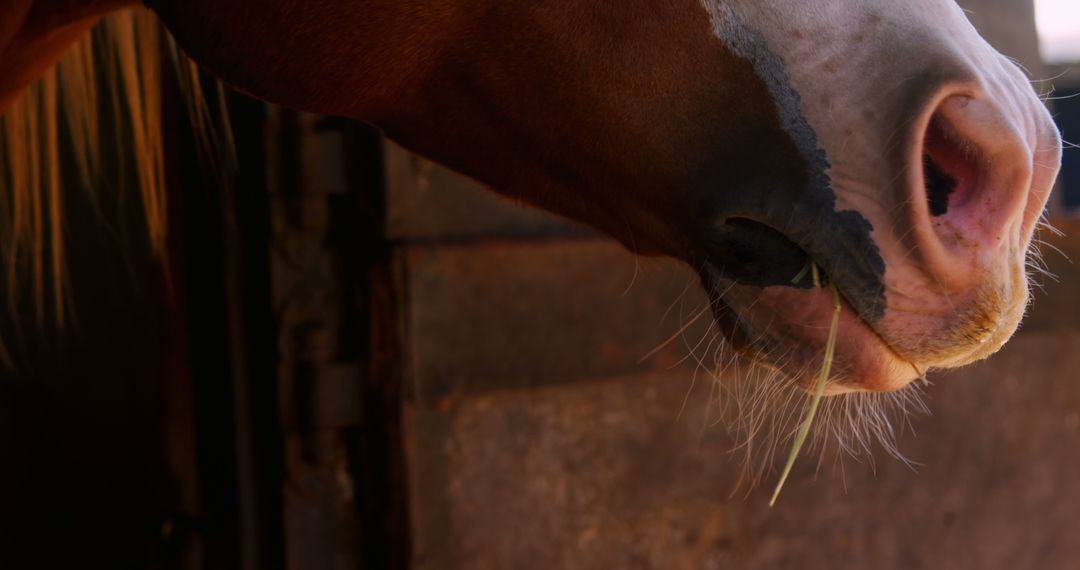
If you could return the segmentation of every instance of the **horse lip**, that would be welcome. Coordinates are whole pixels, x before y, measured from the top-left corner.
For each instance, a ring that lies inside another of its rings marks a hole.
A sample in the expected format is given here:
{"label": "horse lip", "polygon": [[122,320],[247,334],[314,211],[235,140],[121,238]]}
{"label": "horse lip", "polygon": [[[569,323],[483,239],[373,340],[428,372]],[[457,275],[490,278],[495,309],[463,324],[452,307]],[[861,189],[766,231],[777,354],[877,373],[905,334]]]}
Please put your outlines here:
{"label": "horse lip", "polygon": [[731,345],[735,349],[741,353],[752,350],[755,344],[752,340],[744,322],[739,317],[735,309],[723,299],[723,295],[716,294],[714,284],[707,280],[705,284],[714,319],[718,324],[722,335]]}
{"label": "horse lip", "polygon": [[[707,263],[700,275],[708,295],[715,319],[720,326],[721,332],[736,351],[741,355],[762,364],[769,366],[777,365],[766,356],[772,351],[770,345],[786,342],[769,334],[754,334],[739,313],[724,297],[722,283],[726,281],[733,286],[738,284],[721,276]],[[841,296],[842,311],[847,314],[884,349],[898,362],[905,364],[915,373],[916,379],[925,377],[926,370],[920,367],[902,354],[880,334],[876,327],[861,315]],[[852,385],[858,387],[864,383],[864,379],[856,379],[851,384],[846,383],[829,389],[829,393],[836,393],[853,390]],[[794,349],[806,349],[807,338],[798,341],[801,346],[790,347]]]}
{"label": "horse lip", "polygon": [[723,282],[730,282],[733,286],[738,282],[722,276],[715,267],[707,263],[705,267],[701,272],[701,280],[708,296],[714,319],[717,323],[721,333],[731,346],[739,353],[756,361],[768,362],[763,355],[768,352],[765,345],[767,339],[772,337],[759,335],[755,339],[745,322],[734,307],[724,299],[724,293],[719,292],[719,285]]}
{"label": "horse lip", "polygon": [[[786,223],[778,223],[783,216],[776,213],[781,206],[760,208],[755,214],[749,210],[723,216],[709,225],[716,231],[706,243],[714,244],[700,253],[699,274],[709,296],[715,324],[732,348],[744,357],[768,365],[775,365],[768,355],[795,350],[804,353],[804,360],[811,360],[811,348],[817,342],[800,334],[775,334],[767,329],[758,330],[746,307],[738,309],[726,297],[728,285],[763,289],[778,287],[809,290],[814,288],[814,281],[806,269],[811,262],[825,273],[845,300],[846,312],[874,336],[873,344],[887,347],[893,360],[906,361],[881,336],[872,324],[883,315],[883,286],[879,278],[884,269],[874,270],[874,259],[877,249],[873,243],[864,244],[850,225],[869,230],[869,223],[856,211],[836,212],[841,222],[824,227],[815,223],[820,218],[810,215],[786,215]],[[799,220],[808,220],[804,226]]]}

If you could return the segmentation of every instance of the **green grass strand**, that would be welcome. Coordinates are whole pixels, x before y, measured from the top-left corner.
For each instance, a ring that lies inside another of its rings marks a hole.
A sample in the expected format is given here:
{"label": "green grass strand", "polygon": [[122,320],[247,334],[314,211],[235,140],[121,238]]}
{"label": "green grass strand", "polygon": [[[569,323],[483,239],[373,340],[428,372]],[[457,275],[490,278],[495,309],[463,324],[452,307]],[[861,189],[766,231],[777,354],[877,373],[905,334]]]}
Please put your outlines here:
{"label": "green grass strand", "polygon": [[841,307],[839,294],[834,284],[830,282],[829,287],[832,293],[834,302],[834,308],[822,366],[816,381],[809,408],[794,439],[787,461],[769,503],[769,507],[773,507],[790,473],[796,459],[807,437],[818,408],[820,404],[831,369],[833,361],[838,330]]}

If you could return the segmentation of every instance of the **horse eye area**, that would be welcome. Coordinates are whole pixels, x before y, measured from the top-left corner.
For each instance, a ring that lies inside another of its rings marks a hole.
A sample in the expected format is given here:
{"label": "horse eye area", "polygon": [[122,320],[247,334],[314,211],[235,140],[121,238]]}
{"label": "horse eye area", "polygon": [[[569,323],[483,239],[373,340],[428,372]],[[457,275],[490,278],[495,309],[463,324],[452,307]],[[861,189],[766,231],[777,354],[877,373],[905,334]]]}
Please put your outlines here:
{"label": "horse eye area", "polygon": [[977,150],[972,144],[961,137],[940,117],[935,117],[930,124],[925,137],[922,159],[924,185],[928,208],[932,217],[939,217],[947,214],[950,208],[961,205],[972,194],[971,190],[977,181],[978,168],[977,163]]}
{"label": "horse eye area", "polygon": [[793,278],[805,267],[809,257],[801,247],[779,231],[763,223],[746,218],[734,217],[726,219],[719,231],[723,245],[721,258],[711,260],[727,277],[743,284],[757,286],[790,285]]}

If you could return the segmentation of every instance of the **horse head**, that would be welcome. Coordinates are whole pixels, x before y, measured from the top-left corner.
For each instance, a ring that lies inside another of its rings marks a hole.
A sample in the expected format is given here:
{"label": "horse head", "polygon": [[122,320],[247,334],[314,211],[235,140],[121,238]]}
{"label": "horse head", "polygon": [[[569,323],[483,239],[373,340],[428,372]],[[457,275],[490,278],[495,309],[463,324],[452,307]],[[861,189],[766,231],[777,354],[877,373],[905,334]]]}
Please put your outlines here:
{"label": "horse head", "polygon": [[1049,116],[1021,69],[982,40],[953,0],[796,0],[638,0],[614,3],[481,1],[421,2],[392,7],[378,2],[340,3],[324,0],[306,11],[289,10],[287,0],[254,15],[239,2],[218,2],[196,11],[183,2],[151,1],[188,51],[230,81],[262,97],[315,110],[349,115],[373,122],[406,146],[458,169],[496,190],[594,225],[639,252],[673,255],[696,268],[712,297],[721,329],[745,355],[781,368],[804,385],[823,351],[832,299],[802,269],[819,267],[844,300],[831,392],[896,390],[932,369],[960,366],[995,352],[1016,330],[1028,300],[1025,260],[1060,161],[1061,142]]}
{"label": "horse head", "polygon": [[718,327],[742,353],[805,386],[824,346],[832,299],[807,273],[819,273],[840,292],[843,304],[831,391],[890,391],[906,386],[930,369],[960,366],[993,353],[1014,333],[1028,300],[1025,260],[1060,161],[1061,142],[1048,114],[1020,68],[981,39],[953,0],[638,0],[610,2],[487,0],[419,1],[335,0],[147,0],[187,53],[230,84],[263,99],[320,113],[344,115],[368,121],[405,146],[467,174],[500,192],[590,224],[642,254],[674,255],[696,269],[713,300]]}

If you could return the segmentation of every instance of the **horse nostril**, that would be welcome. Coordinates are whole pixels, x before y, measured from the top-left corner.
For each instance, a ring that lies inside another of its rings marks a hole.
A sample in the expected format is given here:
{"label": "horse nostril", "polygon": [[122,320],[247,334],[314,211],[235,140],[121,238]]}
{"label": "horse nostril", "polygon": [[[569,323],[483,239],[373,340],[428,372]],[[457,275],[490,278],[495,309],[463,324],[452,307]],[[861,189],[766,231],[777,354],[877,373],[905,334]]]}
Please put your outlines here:
{"label": "horse nostril", "polygon": [[923,183],[929,213],[933,217],[939,217],[948,213],[950,207],[958,205],[970,197],[978,184],[979,172],[977,150],[972,143],[966,140],[940,116],[935,116],[930,122],[923,143],[922,163]]}
{"label": "horse nostril", "polygon": [[923,166],[924,180],[928,206],[931,216],[936,217],[941,216],[947,213],[949,195],[956,191],[957,181],[938,165],[930,154],[923,154]]}
{"label": "horse nostril", "polygon": [[917,241],[921,259],[940,282],[956,287],[979,278],[983,273],[971,270],[994,262],[1002,248],[1019,249],[1020,229],[1032,184],[1032,156],[1025,133],[1026,115],[1002,97],[953,95],[940,101],[927,120],[918,143],[907,158],[911,171],[909,190],[915,210],[910,235]]}

